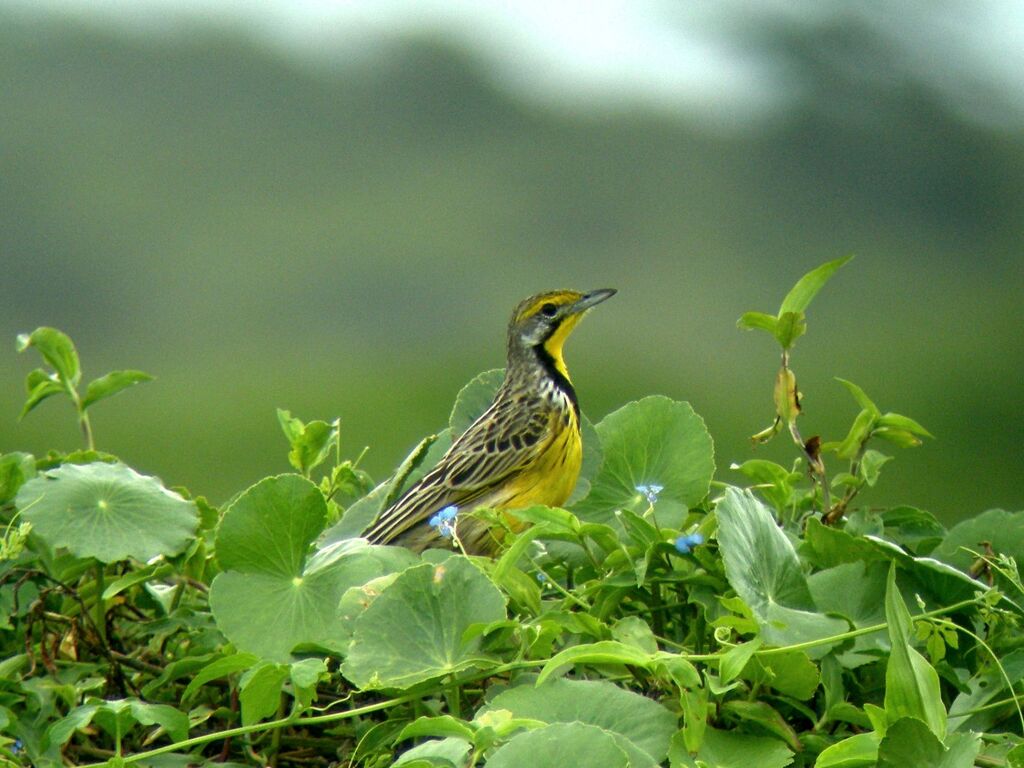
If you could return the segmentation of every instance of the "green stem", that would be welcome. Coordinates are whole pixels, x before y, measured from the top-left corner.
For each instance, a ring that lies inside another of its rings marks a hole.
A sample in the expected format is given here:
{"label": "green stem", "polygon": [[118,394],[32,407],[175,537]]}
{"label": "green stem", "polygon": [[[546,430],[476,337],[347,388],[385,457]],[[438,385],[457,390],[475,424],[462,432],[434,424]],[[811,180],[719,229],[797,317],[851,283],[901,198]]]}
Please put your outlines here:
{"label": "green stem", "polygon": [[[132,763],[146,760],[161,754],[180,751],[212,742],[247,735],[251,733],[280,729],[289,726],[299,726],[334,722],[367,714],[385,709],[419,698],[420,694],[414,694],[387,700],[340,713],[300,718],[286,717],[267,722],[213,732],[154,749],[123,757],[123,763]],[[81,768],[103,768],[107,763],[94,763]]]}
{"label": "green stem", "polygon": [[93,610],[94,622],[98,634],[103,644],[106,645],[107,636],[106,633],[106,609],[103,594],[105,590],[105,566],[102,562],[97,562],[96,567],[96,596]]}
{"label": "green stem", "polygon": [[[828,645],[888,629],[888,624],[884,622],[835,635],[784,646],[760,649],[754,652],[753,656],[769,656],[809,649],[823,645]],[[910,621],[918,621],[953,613],[963,608],[981,603],[984,598],[974,598],[961,601],[955,604],[912,616]],[[724,655],[725,651],[710,654],[679,654],[688,661],[708,662],[717,661]]]}
{"label": "green stem", "polygon": [[[273,731],[271,745],[271,755],[269,763],[272,768],[277,768],[278,762],[278,758],[281,746],[281,740],[283,728],[278,728]],[[285,707],[285,695],[283,690],[280,695],[277,713],[277,720],[284,719]]]}
{"label": "green stem", "polygon": [[80,427],[88,450],[95,450],[94,438],[89,417],[86,410],[83,406],[83,402],[76,389],[68,383],[66,383],[66,390],[71,398],[78,414]]}

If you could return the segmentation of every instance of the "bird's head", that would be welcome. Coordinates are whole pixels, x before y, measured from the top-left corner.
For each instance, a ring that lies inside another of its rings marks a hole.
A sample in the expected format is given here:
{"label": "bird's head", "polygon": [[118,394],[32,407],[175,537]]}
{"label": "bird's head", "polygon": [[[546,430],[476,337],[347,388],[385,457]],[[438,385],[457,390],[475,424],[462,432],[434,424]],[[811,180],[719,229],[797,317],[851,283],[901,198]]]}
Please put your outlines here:
{"label": "bird's head", "polygon": [[541,293],[526,299],[517,306],[509,325],[508,342],[510,358],[527,353],[536,353],[552,362],[557,370],[568,379],[567,373],[562,355],[562,348],[565,340],[589,309],[616,294],[616,289],[600,289],[584,292],[564,290]]}

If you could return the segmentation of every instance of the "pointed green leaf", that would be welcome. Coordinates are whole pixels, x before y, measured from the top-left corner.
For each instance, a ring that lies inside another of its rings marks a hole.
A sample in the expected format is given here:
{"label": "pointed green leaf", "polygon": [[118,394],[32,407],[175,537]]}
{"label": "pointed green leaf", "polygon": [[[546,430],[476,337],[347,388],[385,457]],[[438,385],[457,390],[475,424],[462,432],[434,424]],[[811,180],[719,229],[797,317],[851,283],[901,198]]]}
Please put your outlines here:
{"label": "pointed green leaf", "polygon": [[57,329],[46,327],[39,327],[30,334],[20,334],[17,338],[17,348],[20,353],[31,347],[35,347],[62,380],[73,387],[77,385],[81,377],[80,363],[77,352],[70,338],[65,334]]}
{"label": "pointed green leaf", "polygon": [[828,636],[846,631],[847,623],[823,615],[816,611],[800,562],[792,544],[776,523],[770,511],[748,491],[730,487],[715,509],[719,524],[718,537],[729,583],[752,610],[760,625],[766,642],[773,645],[784,645]]}
{"label": "pointed green leaf", "polygon": [[850,255],[825,263],[805,274],[790,291],[784,299],[780,307],[779,316],[787,312],[804,312],[811,301],[820,290],[836,271],[851,260],[854,256]]}
{"label": "pointed green leaf", "polygon": [[806,333],[807,325],[806,320],[803,312],[785,312],[780,314],[775,330],[774,334],[781,347],[785,350],[790,349],[798,338]]}
{"label": "pointed green leaf", "polygon": [[891,644],[891,650],[886,670],[885,709],[890,724],[904,717],[915,718],[923,722],[938,739],[944,739],[946,732],[947,714],[942,702],[938,673],[911,645],[911,617],[896,585],[896,565],[893,561],[889,571],[885,600],[886,616]]}
{"label": "pointed green leaf", "polygon": [[466,762],[466,756],[472,745],[461,738],[450,737],[444,739],[427,741],[408,750],[401,755],[391,764],[389,768],[462,768]]}
{"label": "pointed green leaf", "polygon": [[616,641],[600,641],[595,643],[572,646],[558,653],[545,664],[537,680],[537,685],[541,685],[553,674],[562,668],[574,664],[608,664],[631,665],[646,667],[654,661],[652,655],[633,646]]}
{"label": "pointed green leaf", "polygon": [[16,506],[23,511],[24,520],[31,523],[34,531],[51,547],[66,547],[76,557],[94,557],[104,563],[132,558],[145,562],[158,555],[171,556],[182,552],[192,539],[198,526],[198,514],[195,504],[164,488],[156,478],[144,476],[121,464],[98,462],[89,464],[65,464],[24,484],[16,497]]}
{"label": "pointed green leaf", "polygon": [[881,415],[880,411],[873,401],[868,397],[862,388],[852,382],[842,378],[837,377],[835,379],[845,386],[863,410],[867,410],[877,417]]}
{"label": "pointed green leaf", "polygon": [[56,374],[49,375],[41,369],[36,369],[28,374],[25,385],[27,394],[26,400],[19,415],[19,419],[23,418],[44,400],[54,395],[66,393],[66,387],[56,378]]}
{"label": "pointed green leaf", "polygon": [[777,318],[772,315],[760,312],[746,312],[741,316],[737,322],[737,327],[741,329],[750,330],[757,329],[766,331],[774,335],[776,331],[777,322]]}
{"label": "pointed green leaf", "polygon": [[751,724],[775,736],[782,741],[793,751],[799,751],[802,746],[795,730],[783,717],[779,711],[764,701],[752,701],[732,700],[722,704],[722,713],[732,719]]}
{"label": "pointed green leaf", "polygon": [[188,714],[168,705],[148,703],[137,699],[129,699],[129,710],[135,721],[144,726],[155,725],[161,725],[167,732],[171,741],[175,742],[185,740],[188,734],[189,724]]}
{"label": "pointed green leaf", "polygon": [[290,670],[288,666],[270,663],[261,663],[247,671],[242,677],[239,683],[239,697],[243,725],[250,725],[272,716],[277,712],[281,704],[282,686],[289,676]]}
{"label": "pointed green leaf", "polygon": [[136,370],[118,370],[109,373],[92,381],[88,384],[82,404],[83,409],[102,399],[112,396],[136,384],[153,380],[152,376],[144,372]]}
{"label": "pointed green leaf", "polygon": [[880,416],[877,423],[879,427],[908,432],[916,436],[932,438],[935,437],[931,433],[916,421],[908,417],[898,414],[889,412]]}
{"label": "pointed green leaf", "polygon": [[820,753],[814,764],[814,768],[872,768],[877,765],[878,750],[881,738],[876,732],[856,734],[828,747]]}
{"label": "pointed green leaf", "polygon": [[738,677],[752,657],[755,651],[759,649],[763,643],[762,637],[755,637],[750,641],[739,644],[729,649],[721,658],[719,662],[719,675],[723,684],[727,684]]}
{"label": "pointed green leaf", "polygon": [[199,671],[189,683],[182,695],[182,702],[187,703],[203,685],[214,680],[251,668],[258,663],[259,658],[252,653],[235,653],[228,656],[216,659]]}
{"label": "pointed green leaf", "polygon": [[435,717],[419,717],[404,727],[396,739],[400,741],[411,738],[430,737],[447,738],[451,737],[460,738],[468,742],[474,742],[474,731],[468,724],[449,715]]}
{"label": "pointed green leaf", "polygon": [[905,717],[891,723],[887,728],[886,733],[879,746],[877,768],[938,768],[941,764],[946,750],[940,740],[931,732],[926,724],[913,717]]}

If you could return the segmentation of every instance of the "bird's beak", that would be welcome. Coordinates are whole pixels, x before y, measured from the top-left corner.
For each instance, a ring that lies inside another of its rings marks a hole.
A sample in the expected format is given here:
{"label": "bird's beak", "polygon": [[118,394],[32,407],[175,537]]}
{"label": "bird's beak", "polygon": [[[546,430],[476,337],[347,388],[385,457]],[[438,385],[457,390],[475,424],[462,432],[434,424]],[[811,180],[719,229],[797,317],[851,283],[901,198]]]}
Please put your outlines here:
{"label": "bird's beak", "polygon": [[616,294],[616,289],[597,289],[585,293],[581,298],[571,305],[567,314],[578,314],[586,311]]}

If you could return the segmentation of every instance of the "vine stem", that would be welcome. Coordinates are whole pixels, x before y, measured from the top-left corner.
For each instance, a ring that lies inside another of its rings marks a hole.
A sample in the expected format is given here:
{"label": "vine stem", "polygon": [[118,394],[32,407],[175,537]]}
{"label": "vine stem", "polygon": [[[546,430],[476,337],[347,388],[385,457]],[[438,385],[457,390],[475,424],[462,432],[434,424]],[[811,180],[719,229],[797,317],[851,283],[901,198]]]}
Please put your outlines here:
{"label": "vine stem", "polygon": [[[127,764],[146,760],[159,755],[183,750],[220,740],[229,740],[235,737],[257,732],[274,730],[292,726],[299,727],[337,722],[390,708],[421,699],[426,696],[436,693],[444,689],[431,689],[409,694],[341,712],[301,717],[291,715],[271,721],[244,726],[213,732],[150,750],[121,757],[121,762]],[[469,676],[459,681],[460,685],[516,670],[542,666],[544,660],[523,660],[510,663]],[[83,765],[79,768],[105,768],[109,763],[104,762]]]}
{"label": "vine stem", "polygon": [[[143,752],[121,757],[121,762],[127,764],[142,761],[159,755],[183,750],[220,740],[262,731],[269,731],[291,726],[298,727],[336,722],[387,709],[406,703],[414,701],[445,689],[441,688],[409,694],[341,712],[303,717],[290,716],[267,722],[213,732]],[[756,650],[754,656],[769,656],[826,645],[885,630],[889,624],[884,622],[878,624],[827,637],[781,647]],[[459,681],[459,685],[516,670],[542,666],[550,660],[521,660],[477,673]],[[979,603],[984,599],[979,597],[958,602],[954,604],[912,616],[910,620],[915,621],[942,616]],[[710,662],[719,660],[725,652],[710,654],[679,654],[680,658],[690,661]],[[109,763],[91,763],[80,768],[104,768]]]}

